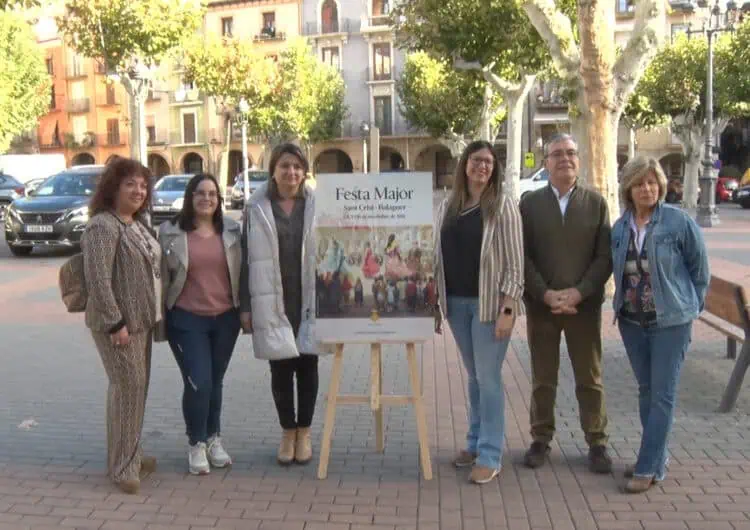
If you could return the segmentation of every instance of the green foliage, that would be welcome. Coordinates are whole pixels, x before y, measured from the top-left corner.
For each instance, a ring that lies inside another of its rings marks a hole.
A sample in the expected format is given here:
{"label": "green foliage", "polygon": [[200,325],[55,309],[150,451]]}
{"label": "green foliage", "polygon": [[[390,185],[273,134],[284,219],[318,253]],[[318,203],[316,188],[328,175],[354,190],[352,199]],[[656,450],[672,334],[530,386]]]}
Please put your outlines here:
{"label": "green foliage", "polygon": [[493,71],[503,79],[518,80],[523,72],[532,73],[541,71],[550,61],[548,48],[516,0],[413,0],[401,3],[392,10],[391,20],[395,27],[400,45],[409,50],[423,50],[443,58],[451,58],[458,56],[469,62],[477,61],[483,65],[495,64]]}
{"label": "green foliage", "polygon": [[187,78],[194,81],[205,92],[220,99],[225,106],[234,107],[244,97],[250,107],[246,116],[251,133],[270,139],[297,139],[305,143],[322,141],[338,136],[342,121],[346,118],[347,109],[344,103],[345,85],[339,72],[318,60],[303,39],[294,40],[280,55],[278,64],[267,58],[250,42],[233,39],[209,39],[205,41],[201,37],[186,49],[184,64]]}
{"label": "green foliage", "polygon": [[[458,72],[452,69],[448,60],[435,59],[424,52],[416,52],[408,56],[401,76],[396,85],[399,97],[401,113],[412,127],[428,132],[432,137],[439,138],[454,133],[462,136],[475,134],[479,125],[483,103],[484,81],[478,72]],[[497,95],[492,107],[497,111],[503,101]],[[504,113],[497,112],[495,126],[504,118]]]}
{"label": "green foliage", "polygon": [[40,0],[0,0],[0,10],[13,10],[28,9],[32,8],[39,7],[41,4]]}
{"label": "green foliage", "polygon": [[[695,123],[701,123],[705,118],[707,71],[707,40],[701,37],[680,35],[657,54],[647,68],[636,89],[633,97],[645,97],[651,110],[655,115],[673,118],[683,116]],[[715,117],[731,117],[740,116],[746,113],[743,109],[747,100],[747,93],[742,94],[742,87],[747,84],[747,70],[750,62],[742,62],[742,53],[732,44],[736,37],[724,35],[714,45],[714,75],[713,80]]]}
{"label": "green foliage", "polygon": [[0,11],[0,153],[7,150],[13,137],[34,127],[38,119],[49,110],[51,80],[46,70],[43,53],[39,48],[30,26],[22,20],[19,15],[9,11]]}
{"label": "green foliage", "polygon": [[666,124],[669,120],[668,116],[656,112],[652,107],[649,98],[639,92],[637,88],[631,96],[623,112],[622,117],[628,126],[637,129],[651,129]]}
{"label": "green foliage", "polygon": [[108,71],[125,71],[136,60],[150,66],[159,63],[169,52],[185,43],[188,38],[194,34],[202,22],[204,9],[201,3],[191,0],[66,0],[66,14],[56,19],[58,26],[75,50],[85,56],[101,60],[106,66]]}
{"label": "green foliage", "polygon": [[307,143],[324,141],[339,136],[341,124],[349,113],[344,101],[345,93],[345,84],[339,72],[328,65],[321,63],[303,39],[296,39],[282,52],[278,66],[279,73],[282,80],[281,100],[278,106],[281,118],[277,123],[281,125],[274,136],[281,137],[285,136],[295,138]]}
{"label": "green foliage", "polygon": [[204,92],[219,99],[226,107],[235,107],[243,96],[249,105],[249,129],[256,132],[269,129],[274,118],[269,111],[273,109],[281,83],[278,77],[278,71],[272,60],[263,56],[250,42],[233,39],[222,40],[213,36],[205,40],[201,37],[193,40],[185,50],[183,62],[186,80],[195,82]]}
{"label": "green foliage", "polygon": [[726,51],[718,57],[718,66],[726,73],[727,79],[731,80],[730,99],[722,102],[733,116],[750,116],[750,76],[747,72],[750,68],[750,16],[746,16],[744,22],[739,26],[727,43]]}

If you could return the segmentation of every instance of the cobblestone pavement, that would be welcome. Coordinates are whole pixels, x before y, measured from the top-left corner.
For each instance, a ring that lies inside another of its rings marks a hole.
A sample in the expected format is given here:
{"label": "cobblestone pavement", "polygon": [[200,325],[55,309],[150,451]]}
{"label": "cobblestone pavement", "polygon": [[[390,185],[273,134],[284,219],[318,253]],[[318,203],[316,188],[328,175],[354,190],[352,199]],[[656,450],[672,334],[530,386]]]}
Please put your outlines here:
{"label": "cobblestone pavement", "polygon": [[[462,369],[449,332],[420,349],[435,479],[426,483],[419,476],[416,429],[410,407],[386,411],[386,453],[375,453],[371,412],[365,406],[339,409],[328,478],[319,482],[315,466],[279,468],[274,459],[280,431],[271,399],[267,365],[252,358],[248,338],[243,336],[228,373],[225,390],[224,439],[236,462],[232,468],[199,478],[186,475],[186,443],[180,409],[180,377],[167,347],[157,345],[144,434],[146,451],[159,459],[159,470],[144,482],[140,496],[117,494],[104,477],[105,444],[104,409],[106,382],[101,363],[80,317],[64,314],[57,293],[56,272],[65,255],[49,254],[20,260],[9,257],[5,246],[0,244],[0,363],[0,529],[209,529],[380,530],[569,529],[706,529],[750,530],[750,382],[742,390],[736,411],[726,415],[715,412],[733,362],[725,359],[723,337],[698,322],[683,372],[678,411],[670,447],[672,460],[667,480],[643,496],[621,494],[622,468],[633,459],[639,440],[635,383],[610,313],[604,315],[605,380],[616,469],[614,476],[595,476],[586,470],[586,448],[579,427],[570,362],[563,360],[558,398],[558,434],[548,466],[532,472],[520,463],[528,442],[529,355],[522,320],[517,326],[503,374],[507,397],[506,451],[500,480],[480,488],[467,483],[467,472],[454,470],[448,462],[462,445],[466,426],[465,390]],[[750,214],[730,220],[707,236],[715,272],[750,284],[746,236],[739,237],[750,225]],[[343,391],[366,391],[370,363],[363,348],[347,350]],[[395,347],[386,348],[385,392],[409,392],[405,356]],[[321,391],[314,431],[318,447],[331,362],[327,357],[321,363]]]}

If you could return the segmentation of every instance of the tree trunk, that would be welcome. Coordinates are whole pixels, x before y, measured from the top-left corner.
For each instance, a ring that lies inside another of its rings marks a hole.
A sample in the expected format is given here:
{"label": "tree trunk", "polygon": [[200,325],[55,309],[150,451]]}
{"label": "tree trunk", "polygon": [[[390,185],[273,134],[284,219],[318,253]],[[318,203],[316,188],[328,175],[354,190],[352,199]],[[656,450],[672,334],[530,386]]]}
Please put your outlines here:
{"label": "tree trunk", "polygon": [[135,80],[130,78],[127,73],[122,73],[119,77],[129,96],[130,124],[130,136],[131,158],[138,160],[148,168],[147,139],[145,120],[145,103],[148,93],[148,84],[142,80]]}
{"label": "tree trunk", "polygon": [[701,162],[701,151],[703,140],[702,134],[703,130],[702,124],[693,122],[691,119],[689,123],[682,115],[672,120],[672,130],[679,140],[682,146],[685,166],[685,172],[683,180],[683,205],[687,208],[695,208],[697,204],[699,177],[699,173]]}
{"label": "tree trunk", "polygon": [[578,9],[578,23],[581,47],[581,77],[583,88],[583,105],[579,109],[585,129],[582,136],[578,138],[579,143],[584,145],[588,155],[584,168],[587,181],[604,196],[608,203],[612,219],[620,214],[616,178],[617,172],[616,152],[617,148],[617,135],[620,113],[616,103],[616,86],[613,72],[616,59],[616,53],[614,37],[615,17],[615,4],[609,0],[591,0],[587,3],[580,3]]}
{"label": "tree trunk", "polygon": [[489,83],[486,83],[483,98],[483,105],[481,115],[479,130],[479,139],[489,142],[494,144],[495,136],[494,138],[492,123],[496,113],[492,111],[492,106],[493,90]]}
{"label": "tree trunk", "polygon": [[505,192],[515,199],[519,200],[519,193],[521,169],[523,125],[524,111],[529,92],[535,83],[535,76],[531,75],[524,78],[515,90],[504,90],[503,95],[507,108],[507,128],[506,161],[504,184]]}
{"label": "tree trunk", "polygon": [[443,144],[449,149],[453,158],[459,158],[462,154],[468,144],[467,139],[463,136],[451,131],[443,140]]}

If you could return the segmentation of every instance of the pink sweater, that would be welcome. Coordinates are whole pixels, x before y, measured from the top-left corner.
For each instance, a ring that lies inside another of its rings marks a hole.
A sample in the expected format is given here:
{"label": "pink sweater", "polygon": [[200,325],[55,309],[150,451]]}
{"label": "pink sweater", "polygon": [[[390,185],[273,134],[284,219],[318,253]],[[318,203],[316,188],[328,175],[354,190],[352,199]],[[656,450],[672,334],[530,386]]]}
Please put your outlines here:
{"label": "pink sweater", "polygon": [[188,232],[188,269],[185,284],[181,293],[176,302],[175,306],[192,313],[204,316],[215,316],[223,313],[233,308],[233,301],[228,267],[222,237],[218,233],[208,237],[201,237],[196,231]]}

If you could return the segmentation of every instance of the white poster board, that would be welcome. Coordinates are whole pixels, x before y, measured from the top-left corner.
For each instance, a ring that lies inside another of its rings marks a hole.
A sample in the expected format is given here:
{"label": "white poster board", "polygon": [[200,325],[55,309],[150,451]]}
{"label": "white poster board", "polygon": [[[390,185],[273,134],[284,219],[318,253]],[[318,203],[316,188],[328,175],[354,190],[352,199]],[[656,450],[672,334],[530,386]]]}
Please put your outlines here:
{"label": "white poster board", "polygon": [[322,174],[317,176],[316,199],[317,235],[316,307],[318,340],[327,343],[419,342],[433,338],[434,330],[433,314],[436,289],[433,259],[433,223],[432,174],[421,172],[389,172],[377,174]]}

